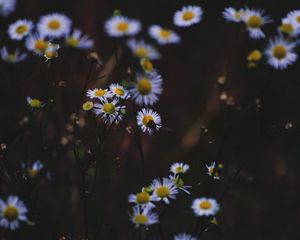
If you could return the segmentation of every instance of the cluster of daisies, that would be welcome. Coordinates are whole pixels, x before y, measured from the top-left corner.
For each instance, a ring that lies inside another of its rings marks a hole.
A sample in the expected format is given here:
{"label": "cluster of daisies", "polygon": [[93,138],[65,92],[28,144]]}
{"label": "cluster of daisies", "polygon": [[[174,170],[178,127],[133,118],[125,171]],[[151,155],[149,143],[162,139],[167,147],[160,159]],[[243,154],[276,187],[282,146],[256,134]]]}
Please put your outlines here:
{"label": "cluster of daisies", "polygon": [[[134,205],[131,213],[130,214],[131,221],[135,224],[136,227],[145,226],[147,227],[154,224],[159,223],[159,215],[157,210],[157,205],[160,201],[164,204],[170,204],[170,201],[174,200],[180,192],[190,194],[189,190],[192,186],[185,186],[182,176],[184,174],[189,170],[189,164],[178,162],[171,165],[170,169],[170,173],[169,177],[160,178],[154,179],[150,185],[141,189],[141,191],[135,194],[130,194],[128,198],[129,203]],[[191,209],[193,210],[195,216],[204,217],[213,217],[219,210],[219,205],[215,199],[203,197],[194,199],[191,205]],[[194,240],[191,235],[185,234],[179,234],[173,239],[186,239],[183,237],[189,237]]]}
{"label": "cluster of daisies", "polygon": [[26,19],[20,19],[12,23],[8,26],[7,33],[10,39],[19,45],[24,46],[22,51],[17,48],[11,51],[4,45],[0,50],[1,59],[9,63],[17,63],[26,59],[27,55],[27,51],[32,52],[36,55],[40,56],[44,56],[47,60],[55,58],[58,56],[58,51],[62,45],[80,49],[90,49],[94,47],[94,42],[87,35],[83,35],[81,30],[72,27],[72,20],[64,14],[58,13],[52,13],[40,17],[40,18],[36,24],[32,20]]}
{"label": "cluster of daisies", "polygon": [[[295,51],[297,44],[297,38],[300,32],[300,10],[294,10],[290,12],[281,20],[281,24],[278,28],[278,35],[274,38],[269,40],[268,44],[263,53],[256,49],[254,50],[248,55],[249,67],[253,67],[257,65],[255,64],[262,59],[264,54],[267,59],[267,63],[276,69],[284,69],[296,61],[298,56]],[[267,24],[273,22],[269,16],[266,16],[263,10],[251,9],[247,8],[237,9],[230,7],[223,10],[223,17],[229,22],[240,23],[244,23],[249,33],[250,38],[255,39],[262,39],[266,37],[265,33],[263,31],[263,26]]]}

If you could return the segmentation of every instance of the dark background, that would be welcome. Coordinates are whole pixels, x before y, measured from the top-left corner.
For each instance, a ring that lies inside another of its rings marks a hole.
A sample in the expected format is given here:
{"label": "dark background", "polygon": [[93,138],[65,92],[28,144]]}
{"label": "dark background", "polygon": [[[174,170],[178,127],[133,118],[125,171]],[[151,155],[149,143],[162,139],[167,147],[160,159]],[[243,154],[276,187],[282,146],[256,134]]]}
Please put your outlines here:
{"label": "dark background", "polygon": [[[273,70],[263,61],[254,69],[248,69],[246,56],[255,48],[263,50],[268,40],[250,40],[242,25],[225,22],[221,15],[224,8],[230,6],[237,8],[246,6],[263,9],[275,21],[263,28],[269,39],[276,35],[276,27],[289,11],[300,7],[300,3],[293,0],[257,1],[233,1],[210,0],[197,1],[145,0],[141,1],[131,0],[109,1],[100,0],[52,1],[23,0],[18,2],[16,11],[7,18],[1,18],[0,45],[16,46],[7,40],[6,29],[8,24],[20,18],[28,18],[37,21],[41,15],[57,11],[72,17],[75,26],[80,28],[95,40],[97,53],[105,64],[114,53],[116,45],[122,46],[122,42],[113,41],[106,36],[103,30],[103,23],[112,13],[114,9],[121,9],[124,15],[140,19],[144,26],[141,36],[147,39],[146,26],[156,23],[174,29],[182,36],[181,44],[160,48],[163,58],[155,64],[162,74],[164,81],[164,93],[155,108],[161,115],[166,128],[152,137],[145,136],[142,140],[147,169],[149,177],[167,176],[170,164],[176,161],[183,161],[191,165],[191,170],[185,179],[185,184],[194,186],[191,196],[180,197],[167,208],[161,226],[167,238],[184,231],[192,232],[196,219],[189,210],[192,199],[204,195],[209,179],[204,166],[212,161],[220,161],[224,166],[223,179],[215,182],[210,195],[218,199],[229,184],[233,183],[221,203],[221,210],[217,217],[221,235],[213,228],[203,234],[202,239],[300,239],[299,182],[300,130],[299,108],[300,104],[299,61],[284,71]],[[1,239],[59,239],[64,236],[68,239],[81,239],[83,228],[79,188],[80,180],[70,145],[62,146],[59,141],[67,134],[66,126],[78,103],[81,90],[88,71],[89,62],[84,51],[63,52],[50,72],[43,61],[36,58],[14,66],[0,62],[0,140],[8,146],[14,144],[13,150],[4,162],[15,183],[11,185],[3,175],[0,184],[0,196],[6,196],[13,193],[20,196],[29,205],[29,217],[36,226],[27,226],[15,233],[0,230]],[[104,164],[97,182],[95,195],[88,195],[88,218],[90,239],[132,239],[133,226],[128,219],[129,206],[127,202],[127,194],[139,191],[144,184],[138,152],[129,134],[120,129],[112,131],[105,144]],[[26,96],[45,97],[49,89],[47,81],[51,76],[57,82],[65,82],[65,87],[57,88],[54,94],[56,105],[46,129],[46,148],[42,147],[45,112],[31,114],[25,102]],[[172,25],[173,12],[187,4],[200,5],[204,10],[203,22],[189,28],[179,29]],[[19,162],[30,162],[38,159],[42,160],[51,174],[51,181],[47,180],[45,172],[38,180],[23,180]],[[83,156],[88,159],[87,149],[93,148],[94,123],[91,116],[84,114],[88,126],[80,130],[80,139],[84,141]],[[235,106],[228,106],[218,99],[222,89],[235,99]],[[120,68],[126,69],[130,57],[125,48],[120,58]],[[91,187],[93,173],[89,171],[87,178],[89,192]],[[226,76],[226,84],[222,87],[217,81],[220,76]],[[29,124],[19,124],[25,116],[30,116]],[[122,81],[116,73],[108,81]],[[108,84],[99,81],[91,83],[89,87]],[[260,98],[261,105],[259,109],[255,107],[255,98]],[[201,126],[205,126],[209,131],[200,136]],[[231,181],[239,167],[243,166],[237,178]],[[133,123],[129,120],[120,126],[124,128]],[[101,69],[94,69],[93,78],[97,76]],[[292,123],[293,127],[286,130],[286,123]]]}

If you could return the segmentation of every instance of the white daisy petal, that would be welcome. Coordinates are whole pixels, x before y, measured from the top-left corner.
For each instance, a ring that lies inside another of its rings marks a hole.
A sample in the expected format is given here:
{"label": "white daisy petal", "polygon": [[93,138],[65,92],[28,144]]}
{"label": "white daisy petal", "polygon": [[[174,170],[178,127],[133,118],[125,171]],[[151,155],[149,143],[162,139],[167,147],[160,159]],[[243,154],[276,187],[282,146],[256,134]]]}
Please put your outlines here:
{"label": "white daisy petal", "polygon": [[33,25],[32,21],[24,19],[20,20],[19,20],[10,25],[9,25],[8,29],[8,33],[11,39],[16,40],[21,40],[28,35],[29,35],[33,27]]}
{"label": "white daisy petal", "polygon": [[180,10],[176,11],[173,18],[173,21],[176,26],[183,27],[187,27],[200,22],[202,18],[203,12],[201,7],[197,6],[185,6]]}
{"label": "white daisy petal", "polygon": [[204,198],[198,198],[194,200],[191,207],[193,210],[195,215],[198,216],[212,216],[216,214],[219,210],[219,205],[216,200],[211,198],[207,198],[203,197]]}
{"label": "white daisy petal", "polygon": [[137,20],[131,19],[127,17],[123,16],[113,16],[107,20],[104,25],[106,33],[111,37],[115,37],[130,36],[136,35],[141,29],[141,25],[139,21]]}
{"label": "white daisy petal", "polygon": [[153,25],[149,27],[148,32],[150,36],[151,37],[157,41],[158,43],[162,45],[179,43],[181,40],[180,36],[175,32],[171,30],[163,28],[157,25]]}

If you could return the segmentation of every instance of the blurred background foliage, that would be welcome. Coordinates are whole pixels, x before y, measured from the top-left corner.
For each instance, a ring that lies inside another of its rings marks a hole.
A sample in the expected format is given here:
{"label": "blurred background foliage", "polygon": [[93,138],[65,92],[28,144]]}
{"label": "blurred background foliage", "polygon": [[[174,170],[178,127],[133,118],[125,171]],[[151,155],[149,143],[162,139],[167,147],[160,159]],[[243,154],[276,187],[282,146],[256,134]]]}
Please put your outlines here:
{"label": "blurred background foliage", "polygon": [[[195,186],[191,196],[176,200],[167,209],[161,225],[168,238],[181,231],[192,231],[196,219],[188,212],[192,198],[204,195],[208,180],[205,165],[219,158],[224,167],[223,180],[214,182],[212,196],[219,198],[241,164],[243,168],[222,201],[221,210],[217,217],[221,234],[211,230],[203,234],[203,239],[299,239],[300,168],[298,163],[300,155],[300,121],[299,110],[300,102],[299,61],[284,71],[275,71],[264,63],[253,69],[247,69],[247,54],[254,49],[264,50],[267,40],[251,40],[241,25],[227,24],[220,14],[226,6],[263,8],[277,25],[287,12],[300,6],[296,0],[251,0],[209,0],[196,1],[104,0],[20,0],[14,13],[0,22],[0,45],[15,46],[7,37],[6,30],[8,24],[20,18],[28,18],[36,21],[41,15],[53,12],[61,12],[72,18],[75,24],[96,41],[96,50],[103,63],[107,63],[114,53],[116,44],[123,45],[108,38],[103,31],[103,23],[112,13],[114,9],[120,9],[124,15],[140,19],[145,27],[141,35],[147,39],[146,26],[154,23],[172,28],[172,14],[183,5],[191,4],[200,5],[204,11],[204,19],[200,24],[184,29],[176,29],[183,39],[181,44],[160,48],[164,59],[156,64],[164,79],[164,91],[156,108],[162,116],[165,129],[151,138],[146,136],[142,139],[148,173],[151,178],[167,175],[170,164],[176,161],[183,161],[191,165],[191,169],[185,180],[185,184]],[[13,193],[19,195],[28,203],[31,219],[35,226],[28,226],[13,234],[0,230],[3,239],[79,239],[83,231],[80,205],[79,176],[70,147],[61,144],[61,138],[67,134],[66,127],[79,102],[78,98],[88,71],[89,62],[84,52],[64,50],[49,72],[45,63],[38,58],[16,65],[0,64],[0,117],[0,141],[13,149],[8,156],[7,168],[15,183],[11,186],[5,177],[1,177],[0,188],[1,197]],[[103,158],[104,165],[97,180],[95,193],[91,194],[94,169],[88,172],[88,220],[90,227],[90,239],[131,239],[134,226],[129,222],[127,197],[130,193],[139,191],[144,183],[137,148],[125,130],[126,126],[121,124],[122,130],[114,130],[105,142]],[[25,100],[28,95],[43,98],[49,89],[47,81],[50,77],[65,84],[55,92],[56,109],[50,116],[50,121],[46,128],[46,141],[43,135],[45,114],[41,113],[30,113]],[[51,181],[43,177],[37,180],[24,180],[20,171],[20,163],[38,160],[44,162],[51,176]],[[81,154],[85,160],[91,157],[87,151],[94,146],[93,134],[95,127],[91,115],[81,114],[86,123],[79,135],[82,141]],[[131,59],[124,48],[120,58],[120,66],[126,68]],[[273,23],[264,27],[268,37],[272,38],[277,34]],[[232,105],[220,100],[220,95],[224,90],[232,99]],[[106,81],[123,81],[116,73]],[[105,85],[104,81],[91,82],[89,87]],[[101,69],[93,69],[93,79],[97,77]],[[226,84],[219,84],[217,80],[225,76]],[[257,96],[257,91],[266,83],[266,88]],[[255,105],[256,97],[260,99],[260,108]],[[30,122],[23,124],[24,117],[28,117]],[[242,110],[247,106],[252,106],[246,111]],[[207,131],[200,131],[204,125]],[[47,148],[42,144],[47,141]]]}

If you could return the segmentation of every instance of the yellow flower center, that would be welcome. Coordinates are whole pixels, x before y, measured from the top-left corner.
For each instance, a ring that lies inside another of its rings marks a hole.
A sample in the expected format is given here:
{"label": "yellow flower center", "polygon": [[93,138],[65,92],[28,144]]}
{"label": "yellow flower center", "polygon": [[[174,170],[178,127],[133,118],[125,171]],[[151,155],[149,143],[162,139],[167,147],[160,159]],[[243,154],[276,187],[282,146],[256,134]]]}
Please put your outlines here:
{"label": "yellow flower center", "polygon": [[145,115],[142,120],[143,124],[147,126],[150,125],[152,124],[150,123],[154,123],[154,119],[153,116],[149,115]]}
{"label": "yellow flower center", "polygon": [[253,51],[249,54],[247,59],[249,60],[247,61],[253,61],[257,62],[257,61],[261,60],[262,56],[262,54],[259,50],[255,50]]}
{"label": "yellow flower center", "polygon": [[93,107],[93,102],[89,101],[85,102],[82,106],[83,110],[88,111],[92,109]]}
{"label": "yellow flower center", "polygon": [[204,201],[200,203],[199,206],[200,208],[206,210],[211,209],[212,205],[209,201]]}
{"label": "yellow flower center", "polygon": [[175,173],[180,173],[184,172],[184,168],[182,166],[178,166],[179,167],[176,167],[175,171],[177,172]]}
{"label": "yellow flower center", "polygon": [[114,113],[116,109],[114,104],[110,103],[105,103],[102,108],[105,113],[112,114]]}
{"label": "yellow flower center", "polygon": [[194,18],[195,16],[195,14],[191,11],[187,11],[183,14],[182,18],[186,21],[188,21]]}
{"label": "yellow flower center", "polygon": [[169,30],[161,29],[160,34],[161,37],[166,39],[170,37],[171,33]]}
{"label": "yellow flower center", "polygon": [[256,15],[253,15],[249,17],[247,24],[250,28],[258,28],[262,26],[263,22],[262,23],[262,18],[260,16]]}
{"label": "yellow flower center", "polygon": [[296,19],[299,24],[300,22],[300,16],[296,16],[298,17]]}
{"label": "yellow flower center", "polygon": [[3,214],[4,218],[8,220],[9,221],[13,221],[17,219],[19,215],[19,211],[18,210],[15,206],[11,205],[9,205],[4,209]]}
{"label": "yellow flower center", "polygon": [[36,40],[35,44],[35,48],[40,51],[43,52],[46,50],[49,44],[48,42],[41,39],[37,40]]}
{"label": "yellow flower center", "polygon": [[145,204],[149,202],[150,201],[150,197],[148,193],[146,192],[141,192],[140,194],[139,192],[136,196],[136,199],[137,203],[141,204]]}
{"label": "yellow flower center", "polygon": [[114,93],[120,96],[124,96],[125,93],[123,89],[119,88],[115,88],[114,92],[116,92]]}
{"label": "yellow flower center", "polygon": [[41,107],[42,104],[40,100],[36,99],[32,99],[29,104],[30,104],[31,107],[36,108],[37,108]]}
{"label": "yellow flower center", "polygon": [[274,47],[273,52],[274,57],[281,60],[281,59],[285,58],[287,54],[287,50],[286,50],[285,46],[281,45],[276,45],[278,46]]}
{"label": "yellow flower center", "polygon": [[56,51],[46,51],[45,53],[45,57],[48,59],[52,59],[57,57],[58,55]]}
{"label": "yellow flower center", "polygon": [[118,22],[117,28],[119,31],[124,32],[128,30],[129,28],[129,24],[126,22],[120,22],[119,24]]}
{"label": "yellow flower center", "polygon": [[144,215],[140,214],[138,216],[137,214],[134,218],[134,222],[138,224],[146,224],[148,221],[148,217]]}
{"label": "yellow flower center", "polygon": [[16,62],[17,58],[17,55],[15,54],[8,54],[6,58],[7,61],[12,62]]}
{"label": "yellow flower center", "polygon": [[99,97],[103,97],[107,92],[106,90],[100,89],[96,91],[95,90],[95,95]]}
{"label": "yellow flower center", "polygon": [[137,47],[135,50],[135,55],[141,58],[148,57],[149,53],[147,49],[144,47]]}
{"label": "yellow flower center", "polygon": [[67,40],[67,43],[69,46],[76,47],[79,45],[79,39],[73,37],[69,37]]}
{"label": "yellow flower center", "polygon": [[293,32],[294,30],[293,26],[290,24],[282,24],[280,27],[280,29],[281,31],[286,33],[289,34]]}
{"label": "yellow flower center", "polygon": [[146,78],[144,78],[140,80],[137,85],[138,90],[142,95],[146,95],[150,93],[152,89],[152,84],[150,80]]}
{"label": "yellow flower center", "polygon": [[170,195],[170,191],[168,187],[164,186],[160,186],[162,187],[159,187],[156,189],[156,193],[158,197],[163,198],[168,197]]}
{"label": "yellow flower center", "polygon": [[143,59],[141,62],[141,64],[144,70],[149,72],[153,70],[153,66],[152,62],[148,59]]}
{"label": "yellow flower center", "polygon": [[26,25],[21,25],[16,28],[16,33],[21,34],[23,34],[27,32],[28,30],[28,26]]}
{"label": "yellow flower center", "polygon": [[49,20],[48,26],[50,29],[55,30],[59,29],[61,26],[61,25],[60,21],[56,20],[51,20],[50,22]]}

